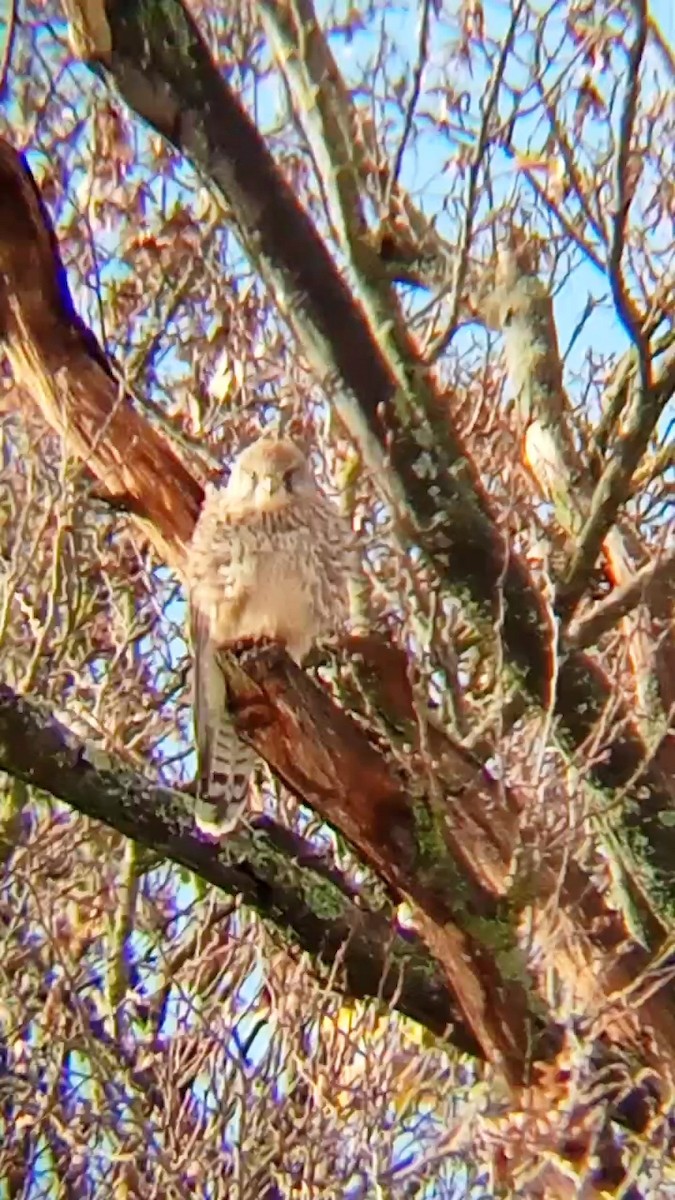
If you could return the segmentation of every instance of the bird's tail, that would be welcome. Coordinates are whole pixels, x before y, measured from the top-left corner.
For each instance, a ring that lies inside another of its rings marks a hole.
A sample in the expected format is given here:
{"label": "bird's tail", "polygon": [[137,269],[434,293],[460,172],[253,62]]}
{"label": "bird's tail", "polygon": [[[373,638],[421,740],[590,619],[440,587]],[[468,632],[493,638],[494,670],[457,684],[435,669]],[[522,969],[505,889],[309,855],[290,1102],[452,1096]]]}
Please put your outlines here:
{"label": "bird's tail", "polygon": [[195,808],[195,822],[200,831],[210,837],[218,838],[234,831],[238,826],[247,803],[251,778],[255,767],[256,757],[249,747],[239,739],[234,739],[229,728],[225,725],[217,738],[210,773],[200,782]]}

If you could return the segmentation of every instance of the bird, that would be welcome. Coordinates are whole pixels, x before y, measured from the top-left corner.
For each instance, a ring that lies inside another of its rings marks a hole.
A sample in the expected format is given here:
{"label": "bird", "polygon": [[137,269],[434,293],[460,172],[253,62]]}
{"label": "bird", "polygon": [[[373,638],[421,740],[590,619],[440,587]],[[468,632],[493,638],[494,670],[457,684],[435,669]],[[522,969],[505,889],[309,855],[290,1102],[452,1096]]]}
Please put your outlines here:
{"label": "bird", "polygon": [[226,486],[207,485],[204,502],[187,553],[186,575],[193,660],[193,709],[198,778],[195,817],[196,827],[206,836],[218,838],[235,831],[241,823],[256,759],[254,751],[237,736],[227,705],[226,683],[219,662],[219,651],[243,641],[270,639],[281,643],[299,665],[316,642],[331,637],[347,622],[349,614],[349,582],[354,566],[354,536],[349,522],[321,491],[305,454],[291,438],[264,434],[237,454]]}

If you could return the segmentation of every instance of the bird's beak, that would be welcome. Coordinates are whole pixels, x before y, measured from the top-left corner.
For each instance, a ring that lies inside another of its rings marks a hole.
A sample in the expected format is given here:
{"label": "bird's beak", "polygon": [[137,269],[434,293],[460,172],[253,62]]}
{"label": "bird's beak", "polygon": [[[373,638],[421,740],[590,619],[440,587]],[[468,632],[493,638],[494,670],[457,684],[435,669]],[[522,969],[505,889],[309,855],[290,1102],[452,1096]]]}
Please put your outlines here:
{"label": "bird's beak", "polygon": [[261,482],[261,486],[270,498],[271,498],[273,494],[279,490],[281,482],[280,477],[273,473],[269,473]]}

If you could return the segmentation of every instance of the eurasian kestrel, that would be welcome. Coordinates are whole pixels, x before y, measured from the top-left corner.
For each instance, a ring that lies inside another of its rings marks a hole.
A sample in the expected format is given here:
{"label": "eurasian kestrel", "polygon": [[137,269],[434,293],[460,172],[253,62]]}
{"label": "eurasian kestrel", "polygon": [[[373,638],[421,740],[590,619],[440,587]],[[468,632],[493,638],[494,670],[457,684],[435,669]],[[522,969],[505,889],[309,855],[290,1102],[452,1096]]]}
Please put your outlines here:
{"label": "eurasian kestrel", "polygon": [[235,829],[245,805],[256,754],[237,736],[227,710],[226,688],[218,657],[219,650],[244,639],[273,639],[284,643],[289,653],[299,664],[316,640],[334,634],[348,617],[348,582],[353,563],[353,534],[347,522],[321,492],[304,455],[292,440],[262,436],[236,458],[226,487],[209,486],[188,553],[187,578],[194,659],[194,722],[198,756],[199,788],[196,821],[205,832],[222,834]]}

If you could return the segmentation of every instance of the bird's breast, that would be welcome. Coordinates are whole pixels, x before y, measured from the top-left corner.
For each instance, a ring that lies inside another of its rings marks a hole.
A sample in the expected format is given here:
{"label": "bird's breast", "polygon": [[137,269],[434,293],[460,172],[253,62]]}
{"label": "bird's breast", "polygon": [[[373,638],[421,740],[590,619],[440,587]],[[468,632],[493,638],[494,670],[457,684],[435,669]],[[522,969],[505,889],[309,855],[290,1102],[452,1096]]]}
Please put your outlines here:
{"label": "bird's breast", "polygon": [[316,637],[332,632],[346,614],[342,610],[342,591],[344,586],[325,530],[312,531],[306,527],[283,527],[280,522],[261,522],[260,527],[242,527],[230,536],[227,554],[217,567],[218,589],[212,597],[211,624],[214,638],[219,644],[246,639],[270,639],[282,641],[297,662],[304,658]]}

